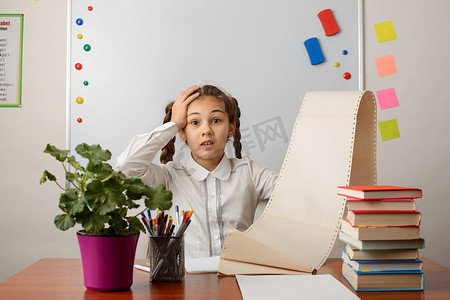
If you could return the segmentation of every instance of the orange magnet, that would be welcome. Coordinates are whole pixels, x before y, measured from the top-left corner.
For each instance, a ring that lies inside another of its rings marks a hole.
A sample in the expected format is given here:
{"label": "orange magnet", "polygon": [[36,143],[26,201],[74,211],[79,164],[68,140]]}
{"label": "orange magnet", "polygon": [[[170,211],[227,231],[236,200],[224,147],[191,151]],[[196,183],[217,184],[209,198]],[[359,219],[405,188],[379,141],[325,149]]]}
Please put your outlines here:
{"label": "orange magnet", "polygon": [[349,72],[345,72],[343,75],[344,79],[348,80],[349,79],[351,78],[351,74]]}

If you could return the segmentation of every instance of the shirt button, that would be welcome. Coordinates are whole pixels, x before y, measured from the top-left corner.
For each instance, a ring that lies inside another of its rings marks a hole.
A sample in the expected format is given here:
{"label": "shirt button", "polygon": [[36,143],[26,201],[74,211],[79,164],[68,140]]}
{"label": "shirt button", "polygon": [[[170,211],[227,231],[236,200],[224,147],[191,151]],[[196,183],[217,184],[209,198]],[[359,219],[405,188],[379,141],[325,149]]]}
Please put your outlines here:
{"label": "shirt button", "polygon": [[219,237],[218,235],[214,235],[214,239],[216,240],[220,238]]}

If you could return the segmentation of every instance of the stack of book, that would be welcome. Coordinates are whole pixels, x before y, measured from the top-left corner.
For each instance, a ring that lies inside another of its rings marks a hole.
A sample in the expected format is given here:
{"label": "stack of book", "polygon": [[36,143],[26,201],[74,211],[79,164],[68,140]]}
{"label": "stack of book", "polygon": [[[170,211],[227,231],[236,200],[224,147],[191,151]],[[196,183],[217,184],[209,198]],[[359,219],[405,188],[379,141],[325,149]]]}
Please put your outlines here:
{"label": "stack of book", "polygon": [[421,214],[416,209],[415,199],[422,197],[422,190],[415,188],[409,188],[390,186],[340,186],[338,194],[347,197],[347,213],[342,223],[338,239],[347,244],[342,251],[343,264],[342,268],[343,276],[356,291],[424,290],[424,279],[422,269],[422,261],[418,259],[418,249],[424,248],[424,241],[420,236],[420,228]]}

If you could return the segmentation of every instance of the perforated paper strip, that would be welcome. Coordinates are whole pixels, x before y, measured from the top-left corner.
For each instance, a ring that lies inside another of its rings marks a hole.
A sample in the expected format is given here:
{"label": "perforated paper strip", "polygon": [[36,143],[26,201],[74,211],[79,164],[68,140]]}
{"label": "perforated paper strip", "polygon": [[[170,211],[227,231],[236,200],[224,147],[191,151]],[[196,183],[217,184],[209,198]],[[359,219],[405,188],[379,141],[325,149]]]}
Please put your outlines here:
{"label": "perforated paper strip", "polygon": [[338,233],[345,206],[345,198],[337,195],[337,186],[346,185],[376,185],[376,104],[374,94],[369,91],[334,91],[332,92],[310,92],[305,95],[301,108],[296,120],[288,149],[273,193],[262,215],[247,231],[243,232],[232,229],[228,234],[221,253],[219,265],[219,273],[227,275],[240,274],[277,274],[310,273],[321,267],[330,254]]}

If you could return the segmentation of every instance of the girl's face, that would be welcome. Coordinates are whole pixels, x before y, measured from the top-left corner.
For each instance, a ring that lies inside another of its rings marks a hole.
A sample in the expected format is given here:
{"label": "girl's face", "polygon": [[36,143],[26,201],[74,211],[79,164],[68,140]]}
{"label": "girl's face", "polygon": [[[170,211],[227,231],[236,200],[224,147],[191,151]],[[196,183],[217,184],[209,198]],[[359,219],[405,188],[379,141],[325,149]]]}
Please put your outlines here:
{"label": "girl's face", "polygon": [[227,138],[233,136],[236,126],[234,123],[230,124],[225,110],[225,106],[223,102],[212,96],[201,96],[190,104],[187,111],[187,124],[181,133],[182,138],[186,141],[191,150],[193,159],[207,170],[211,171],[215,169],[220,162],[223,156]]}

